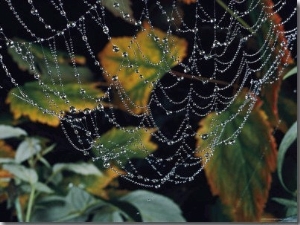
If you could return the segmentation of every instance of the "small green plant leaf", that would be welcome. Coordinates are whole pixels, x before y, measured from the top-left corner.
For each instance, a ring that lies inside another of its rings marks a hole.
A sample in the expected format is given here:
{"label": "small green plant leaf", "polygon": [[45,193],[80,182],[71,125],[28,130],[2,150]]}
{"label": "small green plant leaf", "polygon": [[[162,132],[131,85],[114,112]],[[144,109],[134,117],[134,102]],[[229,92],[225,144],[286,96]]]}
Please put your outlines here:
{"label": "small green plant leaf", "polygon": [[83,163],[59,163],[54,165],[53,169],[53,173],[57,173],[60,171],[66,170],[71,171],[78,174],[85,175],[90,175],[103,176],[103,173],[94,165],[90,163],[86,163],[82,162]]}
{"label": "small green plant leaf", "polygon": [[23,136],[27,136],[27,132],[20,128],[16,128],[8,125],[0,125],[0,139],[5,139],[10,138]]}
{"label": "small green plant leaf", "polygon": [[126,21],[132,23],[134,22],[133,12],[131,8],[131,1],[129,0],[113,0],[115,1],[109,0],[102,0],[101,2],[103,6],[105,6],[114,16],[123,18]]}
{"label": "small green plant leaf", "polygon": [[287,132],[284,137],[279,147],[278,153],[277,164],[278,164],[277,168],[277,172],[280,182],[284,188],[286,190],[291,193],[292,193],[285,185],[283,180],[282,173],[282,168],[284,160],[285,155],[288,149],[292,143],[296,140],[297,136],[297,122],[295,122],[292,126]]}
{"label": "small green plant leaf", "polygon": [[42,150],[41,144],[39,139],[33,138],[29,138],[29,137],[27,138],[21,142],[16,151],[15,159],[17,163],[20,163],[30,158],[38,153]]}
{"label": "small green plant leaf", "polygon": [[42,207],[38,207],[35,211],[32,217],[32,221],[37,222],[84,222],[87,220],[88,216],[94,208],[100,207],[107,204],[99,199],[96,199],[92,196],[83,190],[77,187],[72,187],[65,198],[59,196],[49,199],[49,198],[45,201],[40,201]]}
{"label": "small green plant leaf", "polygon": [[16,163],[15,159],[9,158],[0,158],[0,163],[4,163],[2,164],[7,163]]}
{"label": "small green plant leaf", "polygon": [[186,222],[182,215],[180,208],[170,199],[164,196],[154,193],[147,191],[142,190],[138,190],[130,193],[120,198],[120,200],[128,202],[134,206],[138,209],[141,216],[143,222]]}
{"label": "small green plant leaf", "polygon": [[295,74],[297,74],[297,66],[296,66],[293,68],[288,72],[284,75],[283,80],[287,79],[289,77]]}
{"label": "small green plant leaf", "polygon": [[293,207],[297,208],[297,202],[289,199],[279,198],[275,197],[271,199],[287,207]]}
{"label": "small green plant leaf", "polygon": [[109,205],[105,207],[104,207],[97,211],[97,212],[94,216],[92,220],[92,222],[124,222],[122,215],[122,212],[120,211],[116,208]]}
{"label": "small green plant leaf", "polygon": [[53,193],[54,191],[49,187],[43,183],[39,182],[38,181],[35,185],[35,187],[37,191],[49,194]]}
{"label": "small green plant leaf", "polygon": [[31,184],[32,185],[38,182],[38,176],[35,170],[24,167],[26,166],[15,164],[5,164],[1,167],[6,170],[8,171],[15,176],[21,180],[22,180]]}

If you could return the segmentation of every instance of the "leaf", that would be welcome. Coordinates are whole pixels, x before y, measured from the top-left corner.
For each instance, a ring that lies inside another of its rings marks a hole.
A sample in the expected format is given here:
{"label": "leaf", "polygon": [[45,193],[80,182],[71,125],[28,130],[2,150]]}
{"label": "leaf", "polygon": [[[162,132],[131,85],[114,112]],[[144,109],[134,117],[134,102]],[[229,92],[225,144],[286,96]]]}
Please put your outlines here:
{"label": "leaf", "polygon": [[40,182],[37,182],[35,185],[35,187],[37,191],[49,194],[54,192],[52,189],[45,184]]}
{"label": "leaf", "polygon": [[170,199],[164,196],[154,193],[148,191],[140,190],[136,190],[119,199],[122,201],[125,201],[130,203],[138,209],[142,218],[142,222],[185,222],[185,220],[182,216],[182,213],[179,207]]}
{"label": "leaf", "polygon": [[[21,39],[16,39],[15,43],[16,47],[14,48],[9,48],[8,51],[12,58],[18,65],[20,70],[27,71],[34,76],[34,70],[30,69],[33,65],[36,71],[40,75],[40,79],[45,83],[51,84],[51,78],[55,80],[55,82],[59,83],[59,79],[64,83],[74,82],[74,68],[72,62],[68,53],[59,51],[55,51],[57,55],[54,57],[49,48],[49,46],[44,46],[36,44],[29,43]],[[75,55],[74,61],[77,65],[76,64],[77,71],[80,75],[80,81],[83,83],[90,82],[93,77],[93,73],[88,67],[84,66],[86,64],[86,60],[83,56]],[[27,52],[31,52],[30,53],[33,58],[31,62],[26,55]],[[61,75],[58,80],[57,71],[57,66],[59,66],[59,70]],[[48,71],[51,71],[52,76],[49,75]]]}
{"label": "leaf", "polygon": [[[60,186],[66,189],[70,184],[81,187],[88,192],[96,196],[98,196],[105,199],[108,199],[107,191],[104,189],[111,181],[117,177],[118,177],[118,173],[114,172],[110,170],[106,170],[102,175],[84,175],[76,174],[68,175],[66,178],[65,176],[62,183]],[[119,171],[117,170],[119,169],[115,168],[113,169]],[[121,171],[118,172],[121,173]]]}
{"label": "leaf", "polygon": [[[12,148],[11,146],[7,145],[4,141],[0,140],[0,158],[14,158],[15,156],[15,152]],[[1,160],[0,162],[1,164]]]}
{"label": "leaf", "polygon": [[30,158],[38,153],[42,150],[41,144],[39,139],[33,138],[26,138],[25,140],[21,142],[16,151],[16,154],[15,159],[17,163],[20,163]]}
{"label": "leaf", "polygon": [[[138,32],[136,38],[130,37],[117,37],[112,39],[98,55],[98,56],[103,67],[109,74],[104,78],[110,83],[119,82],[124,89],[121,100],[118,94],[114,96],[116,104],[122,109],[128,111],[127,107],[133,112],[137,114],[147,111],[147,103],[156,82],[174,66],[181,62],[186,55],[187,43],[184,39],[169,35],[159,29],[151,28],[149,24],[144,23],[144,30]],[[113,52],[116,47],[120,51]],[[169,50],[169,54],[162,53]],[[129,44],[131,48],[127,48]],[[117,77],[119,79],[115,81]]]}
{"label": "leaf", "polygon": [[297,208],[297,202],[292,200],[281,198],[275,198],[277,197],[271,199],[287,207],[293,207]]}
{"label": "leaf", "polygon": [[27,132],[20,128],[16,128],[8,125],[0,125],[0,139],[5,139],[10,138],[23,136],[27,136]]}
{"label": "leaf", "polygon": [[285,133],[287,132],[288,128],[292,126],[293,124],[297,119],[297,102],[293,100],[286,96],[284,96],[282,92],[281,92],[279,96],[278,103],[279,116],[281,120],[281,124],[279,124],[281,131],[283,131]]}
{"label": "leaf", "polygon": [[134,22],[134,18],[132,9],[131,8],[131,1],[129,0],[113,0],[115,1],[109,0],[102,0],[101,2],[103,6],[105,6],[114,16],[123,18],[126,21],[132,23]]}
{"label": "leaf", "polygon": [[104,207],[97,211],[97,212],[94,216],[92,220],[92,222],[124,222],[123,218],[122,217],[122,212],[117,209],[116,207],[112,207],[109,205],[105,207]]}
{"label": "leaf", "polygon": [[5,164],[1,167],[6,170],[8,171],[21,180],[26,181],[24,182],[28,182],[31,184],[35,184],[38,180],[38,176],[35,170],[27,168],[24,166],[16,164]]}
{"label": "leaf", "polygon": [[285,135],[283,139],[280,144],[278,152],[277,163],[278,164],[277,169],[277,173],[281,184],[284,188],[286,190],[291,193],[292,193],[285,185],[283,181],[282,174],[282,168],[284,160],[285,154],[290,146],[297,138],[297,122],[295,122]]}
{"label": "leaf", "polygon": [[56,173],[63,170],[66,170],[83,175],[90,175],[103,176],[103,173],[94,165],[90,163],[57,163],[59,164],[55,164],[53,168],[53,173]]}
{"label": "leaf", "polygon": [[284,75],[283,80],[284,80],[291,76],[295,74],[297,74],[297,66],[294,67],[288,72]]}
{"label": "leaf", "polygon": [[[47,93],[49,94],[49,98],[46,97],[41,86],[36,82],[27,82],[21,87],[23,91],[27,94],[29,99],[32,99],[33,103],[37,103],[37,107],[32,105],[22,99],[18,98],[19,94],[19,90],[15,88],[10,91],[8,96],[5,102],[10,104],[10,109],[14,116],[14,119],[18,119],[22,116],[28,116],[32,122],[39,122],[44,123],[51,126],[59,126],[59,118],[55,116],[48,113],[53,113],[58,114],[62,111],[67,112],[69,111],[69,105],[65,103],[65,100],[54,94],[58,91],[62,91],[59,85],[48,85]],[[64,93],[67,97],[70,102],[70,105],[74,106],[78,110],[82,110],[86,108],[94,109],[97,105],[95,99],[87,98],[86,97],[83,101],[83,97],[80,93],[81,88],[85,90],[87,95],[93,98],[97,98],[103,96],[103,92],[97,88],[97,83],[85,84],[72,83],[64,84]],[[49,111],[46,113],[42,113],[44,112],[38,108],[41,107],[45,110]],[[51,101],[52,99],[54,103]]]}
{"label": "leaf", "polygon": [[52,200],[42,203],[43,206],[47,205],[47,207],[42,208],[38,208],[34,213],[32,217],[32,222],[63,222],[61,221],[70,222],[85,222],[87,219],[91,209],[93,209],[98,206],[101,206],[105,204],[103,201],[96,199],[83,190],[76,187],[72,187],[64,200],[65,201],[61,201],[62,198],[58,196]]}
{"label": "leaf", "polygon": [[[126,127],[127,131],[121,129],[113,128],[104,134],[97,140],[97,144],[104,147],[101,147],[102,152],[107,152],[109,155],[109,159],[117,160],[119,164],[124,164],[131,158],[144,158],[157,149],[157,145],[150,141],[151,137],[151,133],[155,131],[155,129],[148,129],[148,131],[140,129],[135,129],[135,127]],[[96,150],[94,150],[94,154],[98,154]]]}
{"label": "leaf", "polygon": [[[242,222],[259,221],[268,197],[272,177],[271,174],[276,168],[276,145],[274,137],[272,135],[272,128],[268,121],[265,113],[260,109],[262,101],[258,101],[245,124],[241,133],[236,139],[234,144],[223,144],[216,147],[210,159],[205,165],[204,170],[213,195],[219,195],[222,202],[228,209],[233,220]],[[245,94],[241,94],[231,106],[224,112],[218,116],[213,112],[201,120],[197,138],[197,146],[207,145],[206,140],[200,139],[201,134],[210,134],[210,132],[215,132],[216,127],[213,125],[215,120],[221,123],[227,121],[233,114],[237,112],[239,106],[245,99]],[[239,127],[246,115],[246,109],[238,114],[236,118],[222,126],[223,132],[221,139],[231,138],[231,136]],[[202,158],[202,164],[206,156],[206,151],[199,151],[197,156]]]}

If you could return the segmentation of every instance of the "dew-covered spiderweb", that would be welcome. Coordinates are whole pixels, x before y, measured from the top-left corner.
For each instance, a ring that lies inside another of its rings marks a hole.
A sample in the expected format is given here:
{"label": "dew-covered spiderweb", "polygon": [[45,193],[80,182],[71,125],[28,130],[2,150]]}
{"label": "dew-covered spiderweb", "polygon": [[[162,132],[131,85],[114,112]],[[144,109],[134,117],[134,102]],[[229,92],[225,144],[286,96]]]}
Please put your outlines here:
{"label": "dew-covered spiderweb", "polygon": [[[126,179],[144,186],[157,187],[166,182],[182,183],[192,180],[204,167],[218,145],[232,144],[242,130],[263,86],[280,79],[285,68],[296,40],[297,28],[287,25],[296,18],[296,2],[283,0],[272,1],[264,0],[192,1],[174,0],[141,0],[137,1],[119,0],[80,0],[76,1],[60,0],[29,0],[20,2],[16,0],[2,0],[0,6],[10,19],[15,19],[15,28],[6,26],[6,18],[2,17],[0,26],[1,51],[7,50],[14,53],[23,66],[29,68],[32,80],[38,84],[35,88],[35,94],[49,104],[42,106],[25,91],[29,90],[19,83],[20,78],[6,62],[5,58],[0,54],[1,69],[6,73],[6,82],[10,82],[18,91],[13,94],[41,112],[59,119],[61,128],[68,142],[77,150],[97,161],[101,161],[104,167],[113,169]],[[99,96],[91,94],[85,81],[86,75],[77,56],[83,54],[94,69],[95,81],[99,82]],[[197,133],[198,121],[212,113],[218,114],[211,121],[212,132],[207,133]],[[146,177],[134,161],[134,154],[145,155],[144,163],[151,172]],[[243,119],[235,131],[225,137],[223,133],[229,123],[236,123],[235,118],[244,112]],[[151,136],[152,145],[166,146],[167,151],[163,154],[150,151],[145,135]],[[70,82],[77,83],[76,100],[66,91]],[[218,119],[234,104],[238,105],[235,112],[227,119]],[[118,142],[105,133],[108,126],[118,133]],[[200,137],[207,144],[193,147],[189,143]],[[73,72],[67,74],[60,61],[68,62]],[[276,15],[282,11],[286,11],[284,20],[276,21]],[[16,37],[15,30],[22,30],[22,37]],[[205,158],[196,157],[198,152],[205,152]],[[80,102],[83,108],[77,108],[75,102]],[[135,121],[131,127],[125,120]],[[95,47],[95,40],[99,40],[99,48]],[[165,125],[165,120],[172,122]],[[120,173],[116,167],[125,172]]]}

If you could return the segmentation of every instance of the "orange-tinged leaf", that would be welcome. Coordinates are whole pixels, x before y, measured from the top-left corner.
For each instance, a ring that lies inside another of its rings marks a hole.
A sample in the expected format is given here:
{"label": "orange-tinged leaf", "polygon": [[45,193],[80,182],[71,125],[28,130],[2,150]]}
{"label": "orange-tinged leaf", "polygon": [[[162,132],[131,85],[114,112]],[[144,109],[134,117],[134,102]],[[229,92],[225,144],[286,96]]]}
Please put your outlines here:
{"label": "orange-tinged leaf", "polygon": [[[262,93],[262,98],[264,102],[263,108],[266,112],[269,118],[269,120],[273,126],[278,126],[279,122],[278,105],[278,98],[282,80],[283,75],[287,72],[283,70],[283,64],[293,65],[294,63],[290,50],[285,46],[288,42],[285,36],[284,24],[282,24],[282,19],[280,15],[274,11],[276,7],[275,8],[274,4],[272,0],[263,0],[262,2],[266,7],[261,8],[270,16],[268,21],[263,26],[261,30],[261,34],[256,36],[261,39],[259,44],[264,45],[265,43],[265,37],[268,37],[269,33],[269,28],[275,24],[274,28],[277,36],[278,35],[276,42],[275,49],[271,54],[271,60],[266,60],[265,67],[263,72],[265,73],[270,68],[270,64],[281,54],[280,63],[277,69],[278,77],[279,79],[272,84],[267,84],[263,86]],[[270,42],[269,44],[272,49],[275,42]],[[280,71],[283,72],[280,77]],[[253,19],[256,20],[256,18]]]}
{"label": "orange-tinged leaf", "polygon": [[120,99],[116,93],[115,103],[119,104],[122,109],[126,110],[126,108],[130,109],[134,113],[138,114],[147,111],[147,105],[151,92],[155,86],[155,82],[158,80],[174,66],[178,64],[186,56],[187,42],[183,39],[166,33],[156,28],[151,28],[148,23],[144,23],[144,29],[136,34],[136,38],[130,37],[120,37],[112,38],[111,40],[99,54],[100,61],[107,73],[105,77],[109,83],[113,83],[120,84],[124,90],[123,94],[119,88],[118,92],[124,99]]}
{"label": "orange-tinged leaf", "polygon": [[[28,116],[31,121],[36,122],[44,123],[51,126],[59,126],[59,118],[55,116],[48,113],[43,113],[38,107],[49,110],[54,113],[58,115],[62,111],[63,113],[69,111],[69,106],[71,105],[80,110],[87,108],[94,109],[97,105],[95,98],[103,96],[103,92],[97,88],[97,83],[86,84],[68,83],[64,85],[64,93],[66,97],[70,102],[69,105],[65,103],[65,100],[60,96],[55,94],[54,90],[59,89],[59,86],[49,85],[48,86],[51,91],[47,91],[49,98],[47,98],[41,86],[36,82],[29,82],[21,87],[23,92],[27,94],[29,99],[34,100],[32,101],[38,105],[36,107],[31,104],[19,98],[15,95],[20,95],[17,88],[12,89],[7,97],[6,102],[10,104],[10,109],[14,116],[14,119],[18,119],[22,116]],[[84,99],[79,90],[84,89],[86,92],[86,96],[91,96]]]}
{"label": "orange-tinged leaf", "polygon": [[[259,221],[263,212],[264,207],[267,200],[271,182],[271,173],[276,169],[276,159],[277,153],[275,140],[272,134],[272,129],[265,112],[261,110],[261,103],[260,101],[254,106],[253,110],[243,128],[241,133],[236,139],[234,144],[228,145],[223,144],[216,147],[210,159],[205,166],[204,170],[213,195],[218,195],[224,205],[226,205],[234,221],[244,222]],[[244,101],[245,95],[241,94],[233,105],[224,112],[218,116],[214,113],[209,114],[208,116],[201,120],[200,125],[199,134],[208,133],[213,130],[212,121],[218,118],[218,121],[226,121],[235,112],[240,102]],[[234,120],[224,125],[224,131],[222,139],[230,137],[233,132],[237,130],[244,118],[246,112],[242,111]],[[198,146],[205,145],[206,140],[198,138],[197,143]],[[199,152],[196,156],[204,158],[205,152]]]}
{"label": "orange-tinged leaf", "polygon": [[15,156],[15,152],[12,148],[12,147],[6,144],[5,141],[1,140],[0,141],[0,158],[14,158]]}

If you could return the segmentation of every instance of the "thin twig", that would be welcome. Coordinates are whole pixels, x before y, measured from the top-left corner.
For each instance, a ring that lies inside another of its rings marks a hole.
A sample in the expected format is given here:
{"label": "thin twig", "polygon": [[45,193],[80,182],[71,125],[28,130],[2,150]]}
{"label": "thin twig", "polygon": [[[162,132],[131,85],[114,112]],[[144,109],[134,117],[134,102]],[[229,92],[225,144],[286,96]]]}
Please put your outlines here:
{"label": "thin twig", "polygon": [[253,29],[240,17],[237,16],[225,3],[221,0],[216,0],[217,3],[230,14],[239,22],[252,33],[254,33]]}

